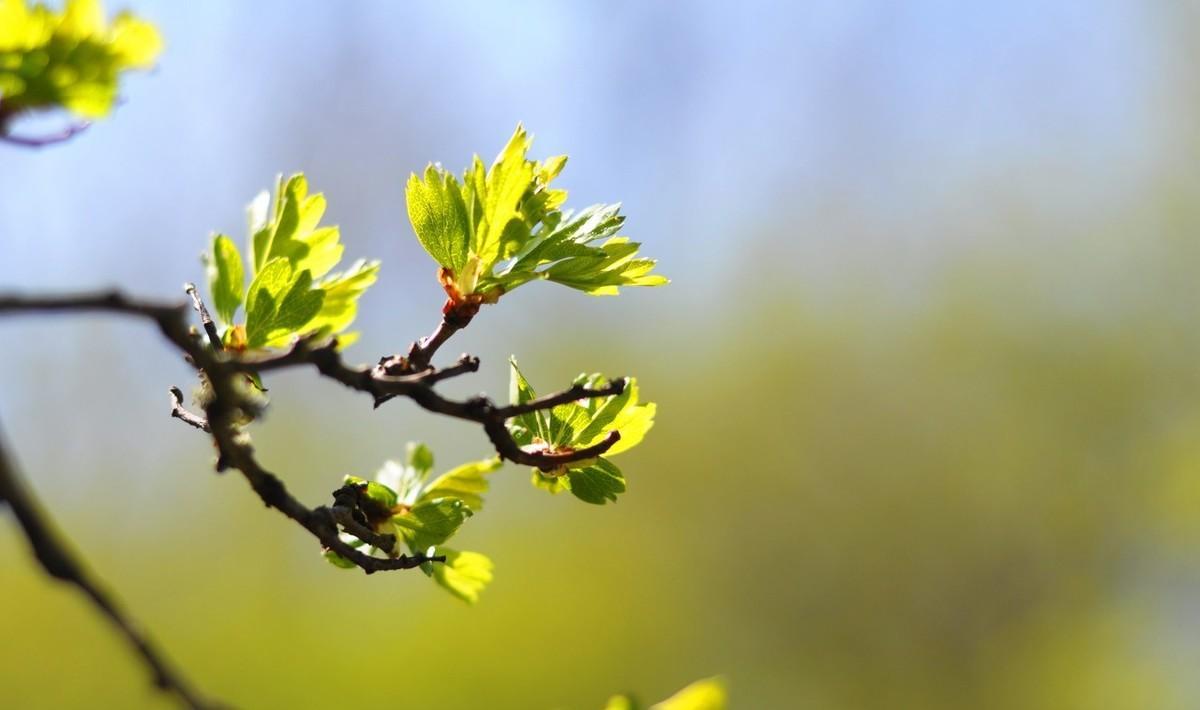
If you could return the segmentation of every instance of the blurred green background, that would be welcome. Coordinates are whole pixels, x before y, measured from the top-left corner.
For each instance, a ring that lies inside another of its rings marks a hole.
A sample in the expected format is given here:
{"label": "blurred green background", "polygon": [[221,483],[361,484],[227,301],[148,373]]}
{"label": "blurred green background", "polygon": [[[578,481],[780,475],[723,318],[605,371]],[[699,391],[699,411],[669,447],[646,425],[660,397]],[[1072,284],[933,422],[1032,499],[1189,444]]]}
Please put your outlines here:
{"label": "blurred green background", "polygon": [[[497,577],[476,608],[459,603],[416,574],[354,575],[326,566],[308,536],[260,504],[238,477],[212,474],[209,443],[167,416],[167,386],[188,383],[189,372],[146,325],[96,317],[0,321],[0,416],[27,476],[93,567],[203,691],[243,707],[598,708],[617,690],[656,701],[700,676],[724,674],[737,708],[1184,708],[1200,706],[1200,370],[1195,308],[1200,271],[1199,8],[1196,3],[534,3],[504,4],[128,3],[161,27],[168,45],[157,73],[129,81],[116,114],[66,145],[38,152],[0,146],[0,286],[31,290],[113,285],[164,297],[203,275],[197,258],[211,229],[242,236],[242,206],[280,171],[304,170],[328,199],[350,256],[383,259],[382,281],[363,299],[356,361],[398,351],[434,326],[442,295],[404,217],[402,180],[431,159],[459,169],[475,151],[490,159],[520,119],[537,135],[536,156],[568,152],[571,204],[624,200],[629,231],[675,283],[606,300],[533,284],[489,308],[446,350],[482,356],[481,374],[447,391],[505,393],[508,355],[516,353],[534,385],[547,391],[583,370],[636,375],[660,414],[648,441],[621,459],[630,492],[603,509],[531,489],[524,469],[497,473],[488,507],[455,540],[494,558]],[[0,530],[0,706],[18,708],[165,707],[127,650],[78,595],[41,575],[7,515]],[[307,503],[324,502],[344,473],[368,475],[412,439],[430,442],[442,468],[489,452],[478,428],[427,416],[401,400],[377,410],[339,386],[300,371],[269,379],[274,408],[254,432],[262,459]]]}

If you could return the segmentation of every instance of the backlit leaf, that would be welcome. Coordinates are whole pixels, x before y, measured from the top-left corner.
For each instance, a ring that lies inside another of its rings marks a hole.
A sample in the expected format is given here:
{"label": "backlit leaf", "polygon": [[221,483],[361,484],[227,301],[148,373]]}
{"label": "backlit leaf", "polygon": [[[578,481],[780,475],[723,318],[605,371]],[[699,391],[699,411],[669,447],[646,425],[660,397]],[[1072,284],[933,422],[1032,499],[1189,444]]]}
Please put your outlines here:
{"label": "backlit leaf", "polygon": [[441,586],[460,599],[470,604],[476,603],[482,590],[492,581],[493,563],[485,556],[479,553],[453,550],[441,547],[437,553],[446,556],[446,562],[442,564],[434,564],[431,571],[433,579]]}

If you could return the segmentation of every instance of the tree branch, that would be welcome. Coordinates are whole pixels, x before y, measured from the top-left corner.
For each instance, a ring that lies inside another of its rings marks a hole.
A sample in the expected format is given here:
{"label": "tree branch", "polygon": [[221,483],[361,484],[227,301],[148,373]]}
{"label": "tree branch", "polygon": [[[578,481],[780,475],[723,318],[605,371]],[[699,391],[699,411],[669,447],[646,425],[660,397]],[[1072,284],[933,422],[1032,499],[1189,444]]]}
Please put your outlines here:
{"label": "tree branch", "polygon": [[420,370],[429,366],[433,357],[442,344],[457,332],[463,328],[465,324],[449,321],[444,317],[432,334],[411,345],[407,358],[409,366],[412,370]]}
{"label": "tree branch", "polygon": [[566,390],[554,394],[533,399],[526,402],[497,408],[495,414],[505,419],[533,412],[552,408],[556,406],[577,400],[618,395],[623,393],[627,382],[626,378],[617,378],[604,387],[592,389],[582,385],[576,385]]}
{"label": "tree branch", "polygon": [[[484,395],[461,401],[445,398],[432,387],[437,382],[479,369],[479,359],[466,355],[442,371],[428,365],[438,348],[461,327],[444,320],[433,335],[413,345],[407,357],[387,356],[374,367],[350,367],[343,362],[333,339],[300,338],[288,351],[268,357],[246,358],[222,348],[215,326],[192,284],[186,288],[204,325],[211,348],[205,346],[187,324],[187,305],[133,299],[117,291],[45,296],[0,295],[0,313],[109,312],[147,318],[156,324],[164,337],[187,356],[213,389],[202,416],[184,408],[182,390],[173,386],[171,416],[210,434],[217,449],[217,470],[238,469],[265,505],[274,508],[309,531],[326,548],[371,574],[378,571],[410,569],[428,562],[445,562],[445,556],[405,555],[377,559],[341,539],[339,527],[364,542],[395,554],[395,536],[377,534],[357,520],[354,509],[338,504],[310,509],[291,495],[282,481],[258,462],[248,434],[239,426],[246,414],[256,414],[256,403],[248,401],[241,381],[244,375],[304,365],[314,366],[320,374],[371,396],[376,406],[393,397],[406,396],[428,411],[480,424],[501,458],[549,472],[568,463],[601,456],[621,438],[615,429],[596,445],[573,451],[525,450],[514,440],[505,423],[510,418],[579,399],[618,395],[624,391],[626,380],[618,379],[601,388],[573,387],[520,404],[498,406]],[[203,707],[135,628],[96,587],[49,533],[0,448],[0,500],[11,504],[38,557],[50,575],[76,583],[125,634],[155,674],[156,685],[172,691],[189,707]]]}
{"label": "tree branch", "polygon": [[395,396],[407,397],[428,411],[481,424],[500,457],[518,464],[549,470],[573,462],[601,456],[620,439],[619,433],[614,431],[604,440],[593,446],[570,452],[526,451],[518,445],[505,426],[506,420],[521,414],[546,409],[573,400],[617,395],[624,391],[627,380],[620,378],[601,388],[591,389],[580,385],[521,404],[498,407],[489,398],[481,397],[460,401],[447,399],[433,389],[431,385],[448,377],[478,370],[478,359],[465,355],[454,365],[439,371],[431,368],[411,374],[391,375],[389,371],[404,370],[403,359],[396,356],[384,357],[375,368],[354,368],[345,364],[333,343],[314,347],[311,340],[301,339],[290,350],[271,358],[252,360],[230,360],[229,366],[240,370],[261,372],[308,364],[315,366],[319,373],[352,389],[371,394],[377,407]]}
{"label": "tree branch", "polygon": [[[309,509],[291,496],[282,482],[256,461],[248,435],[236,424],[242,411],[253,410],[235,384],[235,375],[312,364],[320,374],[372,396],[377,405],[392,397],[407,397],[424,410],[480,424],[502,459],[547,471],[603,454],[621,438],[615,430],[599,443],[574,452],[527,451],[515,442],[504,423],[512,417],[582,398],[613,396],[625,390],[624,378],[594,390],[578,386],[524,403],[499,407],[486,397],[476,397],[461,401],[445,398],[432,388],[438,381],[478,369],[480,360],[465,356],[443,371],[428,367],[408,374],[389,374],[401,361],[394,356],[385,358],[374,368],[353,368],[344,364],[333,340],[321,344],[304,337],[283,354],[244,360],[236,354],[204,348],[186,329],[186,306],[131,299],[113,290],[100,293],[52,296],[0,296],[0,313],[29,312],[103,311],[131,314],[154,320],[165,337],[181,349],[208,378],[214,394],[205,409],[205,420],[218,449],[217,469],[238,468],[265,504],[279,511],[312,533],[321,543],[369,572],[419,566],[425,559],[378,560],[349,546],[337,537],[337,526],[328,509]],[[425,340],[424,352],[430,354],[457,329],[446,327]],[[202,418],[182,410],[182,392],[172,406],[172,415],[196,427]]]}
{"label": "tree branch", "polygon": [[152,672],[154,685],[162,691],[175,695],[179,701],[189,708],[204,708],[208,706],[194,691],[139,627],[93,579],[53,531],[51,524],[42,513],[32,494],[23,483],[0,438],[0,504],[7,502],[12,509],[28,540],[35,556],[47,574],[56,579],[75,585],[117,629]]}
{"label": "tree branch", "polygon": [[[233,467],[241,472],[266,506],[274,508],[298,523],[316,537],[326,549],[332,550],[369,573],[388,570],[409,569],[430,561],[444,561],[443,557],[431,558],[421,555],[381,559],[364,554],[341,540],[331,511],[324,507],[309,509],[292,496],[280,479],[260,465],[255,458],[249,438],[236,424],[239,415],[252,407],[238,390],[234,380],[249,368],[226,352],[217,352],[203,347],[186,327],[187,304],[176,305],[132,299],[114,291],[37,297],[0,295],[0,314],[24,312],[112,312],[143,317],[154,321],[167,339],[186,354],[200,371],[205,373],[213,389],[213,396],[205,409],[205,419],[218,451],[218,471]],[[172,415],[194,426],[203,418],[188,412],[193,421],[178,414],[182,406],[182,392],[172,392]],[[306,345],[276,358],[278,367],[305,361],[299,357],[309,351]],[[327,350],[337,356],[331,345]]]}

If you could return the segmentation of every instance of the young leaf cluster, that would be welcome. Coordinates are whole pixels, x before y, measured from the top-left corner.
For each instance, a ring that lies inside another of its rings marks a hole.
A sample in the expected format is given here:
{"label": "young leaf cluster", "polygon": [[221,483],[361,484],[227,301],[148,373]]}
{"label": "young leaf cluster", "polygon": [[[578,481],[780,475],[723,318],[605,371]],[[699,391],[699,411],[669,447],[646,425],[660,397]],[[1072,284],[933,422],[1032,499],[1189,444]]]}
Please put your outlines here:
{"label": "young leaf cluster", "polygon": [[97,118],[108,114],[116,99],[119,75],[128,70],[151,68],[161,50],[162,42],[154,26],[126,12],[120,13],[108,24],[100,0],[67,0],[62,12],[55,12],[40,2],[31,6],[25,0],[0,0],[0,116],[7,117],[27,111],[64,108],[86,118]]}
{"label": "young leaf cluster", "polygon": [[[344,332],[356,316],[358,299],[377,278],[380,262],[359,260],[341,272],[332,272],[344,254],[338,227],[320,225],[327,205],[323,194],[309,194],[305,176],[297,173],[286,180],[278,179],[273,202],[268,192],[261,192],[248,208],[249,236],[245,259],[232,239],[222,234],[215,234],[206,260],[212,301],[219,320],[224,326],[221,338],[226,347],[240,351],[282,347],[305,335],[338,336],[339,347],[354,341],[356,334]],[[239,309],[244,310],[244,318],[239,319]]]}
{"label": "young leaf cluster", "polygon": [[[422,570],[450,593],[469,603],[474,603],[483,589],[492,580],[492,562],[482,554],[442,547],[469,518],[483,508],[483,495],[488,489],[487,475],[499,468],[502,462],[497,458],[466,463],[430,480],[434,465],[433,453],[423,444],[409,443],[405,464],[389,461],[379,470],[373,482],[347,475],[344,483],[360,487],[364,495],[367,524],[378,534],[392,534],[412,552],[445,555],[446,563],[422,565]],[[327,550],[325,558],[338,567],[353,568],[354,564]],[[362,540],[345,534],[342,538],[355,547],[369,547]],[[370,547],[368,553],[378,556],[382,551]],[[400,552],[392,550],[393,557]]]}
{"label": "young leaf cluster", "polygon": [[[526,160],[528,137],[520,127],[492,169],[484,170],[478,158],[463,183],[436,170],[410,185],[410,206],[424,244],[456,274],[474,273],[469,284],[455,280],[467,294],[483,297],[535,278],[553,279],[598,294],[623,285],[653,285],[666,281],[648,273],[654,262],[632,257],[638,246],[614,235],[622,222],[615,207],[594,207],[574,217],[559,210],[566,193],[548,186],[564,165],[565,157],[537,163]],[[320,224],[327,205],[322,194],[310,194],[303,173],[277,181],[274,197],[263,191],[248,207],[249,239],[243,251],[227,235],[215,234],[205,257],[212,303],[220,329],[211,334],[224,348],[238,353],[285,347],[302,337],[336,336],[339,347],[352,338],[344,331],[355,318],[358,298],[377,278],[378,262],[359,261],[344,271],[334,272],[344,253],[337,227]],[[387,462],[373,480],[349,476],[335,495],[334,515],[343,542],[374,558],[398,558],[403,548],[418,556],[445,556],[445,563],[422,565],[427,575],[457,597],[473,603],[492,578],[492,563],[483,555],[444,546],[482,506],[488,475],[502,465],[499,458],[465,464],[432,479],[433,455],[424,445],[412,444],[404,463]],[[554,395],[542,404],[513,359],[511,363],[511,403],[517,409],[490,424],[531,458],[550,462],[533,470],[533,485],[551,492],[569,491],[585,503],[605,504],[626,490],[625,478],[611,458],[638,444],[654,423],[655,404],[640,402],[637,380],[610,381],[598,374],[578,376],[566,396]],[[356,567],[343,551],[325,550],[326,559],[338,567]],[[441,206],[462,201],[462,210],[443,211]],[[261,388],[252,369],[246,373]],[[508,258],[502,270],[492,268]]]}
{"label": "young leaf cluster", "polygon": [[562,208],[567,191],[550,186],[566,164],[567,156],[556,156],[540,162],[526,159],[532,140],[521,125],[488,169],[477,155],[461,177],[431,163],[422,175],[412,174],[406,188],[408,213],[419,242],[441,267],[440,277],[452,303],[494,303],[502,294],[533,280],[548,280],[595,295],[617,294],[619,286],[655,286],[667,283],[666,277],[652,273],[656,261],[638,256],[640,244],[618,234],[624,222],[617,205],[596,205],[575,213]]}
{"label": "young leaf cluster", "polygon": [[[508,422],[508,429],[517,443],[528,451],[566,453],[590,447],[603,440],[615,429],[621,438],[601,456],[567,464],[549,471],[533,469],[532,484],[553,494],[566,490],[587,503],[601,504],[614,500],[627,489],[623,473],[609,458],[638,444],[653,425],[656,408],[655,403],[640,403],[637,379],[629,378],[621,394],[571,402],[517,416]],[[523,404],[537,397],[513,358],[511,362],[510,399],[513,404]],[[609,383],[600,374],[578,376],[573,384],[597,389]]]}

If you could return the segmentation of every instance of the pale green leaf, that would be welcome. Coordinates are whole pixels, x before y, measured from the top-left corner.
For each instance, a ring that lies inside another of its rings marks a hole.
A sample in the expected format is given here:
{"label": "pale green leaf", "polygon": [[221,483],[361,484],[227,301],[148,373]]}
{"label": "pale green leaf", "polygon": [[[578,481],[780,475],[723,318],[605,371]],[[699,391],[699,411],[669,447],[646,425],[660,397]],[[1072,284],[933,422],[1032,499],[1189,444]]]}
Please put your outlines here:
{"label": "pale green leaf", "polygon": [[[510,432],[515,426],[528,435],[529,441],[518,440],[519,445],[530,445],[534,436],[546,442],[550,441],[550,430],[544,414],[540,412],[533,412],[516,416],[510,420]],[[514,357],[510,357],[511,374],[510,383],[510,402],[514,404],[521,404],[536,398],[536,394],[521,372]]]}
{"label": "pale green leaf", "polygon": [[470,220],[461,187],[454,175],[431,164],[426,169],[423,179],[414,173],[410,177],[406,189],[406,199],[409,218],[420,243],[438,264],[457,273],[461,271],[467,259],[471,231]]}
{"label": "pale green leaf", "polygon": [[315,280],[328,273],[341,259],[345,247],[340,243],[340,230],[337,226],[318,227],[302,235],[298,240],[299,246],[293,259],[294,267],[298,270],[309,270]]}
{"label": "pale green leaf", "polygon": [[239,251],[233,241],[225,235],[215,235],[213,239],[212,252],[208,260],[209,283],[215,309],[219,318],[226,324],[233,324],[236,312],[242,302],[245,286],[245,279],[243,265]]}
{"label": "pale green leaf", "polygon": [[285,342],[301,332],[320,310],[325,296],[324,292],[312,289],[312,276],[307,270],[294,274],[291,266],[284,257],[276,257],[262,269],[251,284],[246,302],[247,318],[246,328],[247,342],[250,348],[271,347]]}
{"label": "pale green leaf", "polygon": [[477,603],[481,591],[493,580],[493,564],[486,556],[475,552],[459,551],[443,548],[437,553],[446,556],[446,562],[432,564],[431,576],[437,583],[455,596],[471,604]]}
{"label": "pale green leaf", "polygon": [[[580,447],[590,445],[604,438],[607,434],[618,415],[627,408],[638,404],[638,390],[635,379],[627,378],[623,392],[618,395],[590,400],[587,406],[590,418],[586,426],[578,430],[575,440]],[[610,383],[599,375],[588,378],[585,384],[592,388],[603,387]]]}
{"label": "pale green leaf", "polygon": [[473,251],[484,265],[490,265],[510,255],[520,247],[522,238],[527,238],[529,229],[523,220],[520,209],[522,198],[530,187],[534,174],[534,164],[525,157],[532,141],[522,126],[518,125],[513,135],[487,172],[483,188],[479,185],[478,166],[472,172],[472,186],[482,209],[481,219],[477,222],[471,246]]}
{"label": "pale green leaf", "polygon": [[461,501],[473,512],[479,512],[483,505],[482,494],[488,490],[488,481],[486,475],[497,470],[502,466],[499,457],[486,460],[466,463],[447,472],[430,482],[418,500],[423,501],[446,497],[455,498]]}
{"label": "pale green leaf", "polygon": [[533,469],[531,480],[531,484],[536,488],[555,494],[570,490],[569,482],[566,475],[550,475],[537,469]]}
{"label": "pale green leaf", "polygon": [[432,452],[425,444],[418,442],[410,442],[407,446],[407,461],[409,466],[421,473],[422,478],[430,472],[434,465],[434,457]]}
{"label": "pale green leaf", "polygon": [[[596,405],[591,421],[579,433],[574,442],[575,448],[582,448],[596,444],[605,439],[610,431],[617,430],[620,434],[620,440],[606,452],[606,456],[612,456],[627,450],[640,443],[653,425],[656,408],[654,403],[639,403],[639,390],[636,378],[629,378],[622,394],[600,400]],[[602,383],[598,381],[590,385],[597,386]]]}
{"label": "pale green leaf", "polygon": [[548,441],[555,446],[569,445],[577,439],[577,433],[586,427],[591,418],[590,414],[585,407],[576,402],[569,402],[553,407],[549,412],[549,436]]}
{"label": "pale green leaf", "polygon": [[356,567],[355,563],[343,557],[337,553],[331,550],[325,550],[322,552],[324,559],[336,567],[343,569],[352,569]]}
{"label": "pale green leaf", "polygon": [[325,329],[334,334],[341,332],[353,322],[356,316],[358,299],[377,279],[380,266],[378,261],[368,261],[359,260],[346,271],[327,276],[317,283],[317,288],[325,294],[320,309],[309,326],[310,330]]}
{"label": "pale green leaf", "polygon": [[[257,273],[249,288],[246,302],[247,322],[247,338],[252,342],[265,340],[265,330],[274,316],[286,290],[291,284],[293,275],[291,266],[286,259],[278,258],[264,265]],[[253,338],[250,333],[257,333]]]}
{"label": "pale green leaf", "polygon": [[620,439],[606,452],[606,456],[612,456],[632,448],[643,440],[646,434],[653,426],[656,407],[656,403],[646,403],[638,406],[625,409],[613,423],[612,428],[620,432]]}
{"label": "pale green leaf", "polygon": [[725,710],[727,703],[727,693],[723,679],[717,678],[709,678],[692,683],[669,698],[652,706],[650,710]]}
{"label": "pale green leaf", "polygon": [[441,498],[419,502],[404,513],[395,515],[391,519],[399,537],[404,540],[414,549],[421,549],[442,544],[455,533],[472,513],[470,509],[460,500],[453,498]]}

